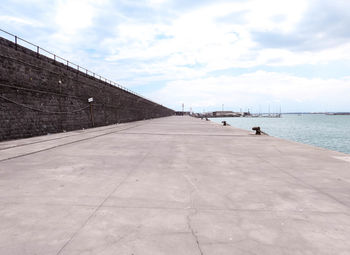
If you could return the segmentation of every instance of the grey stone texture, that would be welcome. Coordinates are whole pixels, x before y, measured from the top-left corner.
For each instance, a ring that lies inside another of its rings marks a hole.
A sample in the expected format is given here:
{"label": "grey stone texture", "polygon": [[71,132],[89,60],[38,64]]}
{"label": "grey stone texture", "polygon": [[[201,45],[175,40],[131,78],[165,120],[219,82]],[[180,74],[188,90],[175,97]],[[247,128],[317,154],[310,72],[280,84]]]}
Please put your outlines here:
{"label": "grey stone texture", "polygon": [[138,120],[168,116],[174,114],[172,110],[123,90],[63,64],[20,46],[0,37],[0,140],[16,139],[46,134],[80,129],[92,127],[88,98],[93,97],[92,109],[95,127]]}
{"label": "grey stone texture", "polygon": [[179,254],[230,255],[235,254],[284,255],[350,255],[350,155],[283,140],[268,136],[257,136],[250,132],[185,116],[168,117],[24,139],[0,143],[0,254],[44,254],[101,254],[136,255]]}

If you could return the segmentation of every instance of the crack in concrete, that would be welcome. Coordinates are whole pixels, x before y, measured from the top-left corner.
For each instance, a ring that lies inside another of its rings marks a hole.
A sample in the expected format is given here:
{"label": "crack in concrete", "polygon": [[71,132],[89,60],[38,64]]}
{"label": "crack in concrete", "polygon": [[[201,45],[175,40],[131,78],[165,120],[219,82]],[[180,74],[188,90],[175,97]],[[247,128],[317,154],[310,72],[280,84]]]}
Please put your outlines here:
{"label": "crack in concrete", "polygon": [[[82,225],[69,239],[60,249],[56,254],[57,255],[61,254],[61,253],[77,235],[88,223],[96,214],[97,212],[112,195],[114,193],[125,183],[132,173],[134,173],[147,157],[154,149],[153,149],[144,154],[144,155],[140,160],[135,166],[135,167],[128,172],[128,173],[123,179],[107,196],[95,209],[92,214],[88,217]],[[157,146],[152,147],[155,148],[157,148]]]}
{"label": "crack in concrete", "polygon": [[191,221],[191,216],[197,215],[198,211],[194,204],[193,195],[194,192],[198,191],[198,188],[190,178],[189,176],[185,175],[184,176],[185,178],[192,188],[190,194],[190,199],[191,203],[190,210],[193,210],[193,213],[189,213],[187,216],[187,224],[190,231],[193,237],[196,242],[197,247],[200,254],[201,255],[203,255],[204,254],[201,247],[198,236],[192,226]]}
{"label": "crack in concrete", "polygon": [[258,158],[272,166],[274,168],[280,171],[296,180],[306,187],[310,188],[324,195],[342,205],[346,207],[347,208],[349,208],[349,205],[344,202],[340,200],[334,196],[326,192],[321,189],[316,187],[300,178],[290,173],[286,170],[283,169],[266,159],[258,155],[257,156]]}
{"label": "crack in concrete", "polygon": [[198,249],[200,254],[202,255],[204,254],[201,247],[198,237],[196,233],[191,224],[191,216],[195,215],[196,213],[197,215],[197,210],[195,209],[193,214],[191,215],[190,213],[187,217],[187,224],[190,231],[192,235],[196,242],[197,246]]}

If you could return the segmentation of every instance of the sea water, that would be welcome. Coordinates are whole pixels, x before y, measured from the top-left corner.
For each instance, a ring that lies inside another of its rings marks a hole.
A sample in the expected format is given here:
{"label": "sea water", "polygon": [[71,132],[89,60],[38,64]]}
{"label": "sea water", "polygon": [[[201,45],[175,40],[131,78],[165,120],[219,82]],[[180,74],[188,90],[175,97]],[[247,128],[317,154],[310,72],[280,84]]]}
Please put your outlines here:
{"label": "sea water", "polygon": [[350,154],[350,115],[336,115],[314,114],[283,114],[281,118],[247,117],[214,118],[210,120],[220,123],[224,120],[232,126],[243,129],[250,130],[255,126],[260,126],[262,131],[272,136],[278,137],[289,140],[312,145]]}

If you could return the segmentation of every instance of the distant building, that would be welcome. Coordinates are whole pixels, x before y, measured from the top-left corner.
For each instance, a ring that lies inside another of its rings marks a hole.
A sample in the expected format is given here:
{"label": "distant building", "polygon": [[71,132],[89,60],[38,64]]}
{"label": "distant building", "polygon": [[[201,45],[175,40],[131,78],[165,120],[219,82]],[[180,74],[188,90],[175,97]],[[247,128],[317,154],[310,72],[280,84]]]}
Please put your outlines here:
{"label": "distant building", "polygon": [[213,113],[212,111],[212,116],[215,117],[240,117],[241,115],[241,113],[230,111],[214,111]]}
{"label": "distant building", "polygon": [[180,116],[185,115],[191,115],[191,112],[187,111],[176,111],[175,114],[176,115]]}

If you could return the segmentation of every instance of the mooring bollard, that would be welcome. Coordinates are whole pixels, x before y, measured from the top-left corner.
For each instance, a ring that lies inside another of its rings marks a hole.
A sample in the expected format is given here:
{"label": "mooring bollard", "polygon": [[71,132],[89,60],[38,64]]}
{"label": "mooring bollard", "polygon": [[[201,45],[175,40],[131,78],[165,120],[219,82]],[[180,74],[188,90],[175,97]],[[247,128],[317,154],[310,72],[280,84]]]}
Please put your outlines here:
{"label": "mooring bollard", "polygon": [[225,126],[227,125],[226,121],[222,121],[224,127]]}
{"label": "mooring bollard", "polygon": [[251,129],[257,132],[255,134],[257,135],[261,135],[261,131],[260,127],[254,127]]}

